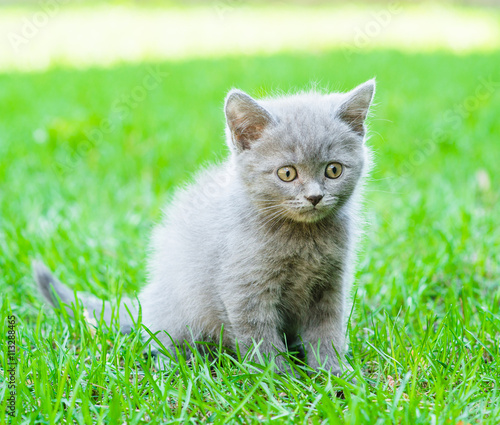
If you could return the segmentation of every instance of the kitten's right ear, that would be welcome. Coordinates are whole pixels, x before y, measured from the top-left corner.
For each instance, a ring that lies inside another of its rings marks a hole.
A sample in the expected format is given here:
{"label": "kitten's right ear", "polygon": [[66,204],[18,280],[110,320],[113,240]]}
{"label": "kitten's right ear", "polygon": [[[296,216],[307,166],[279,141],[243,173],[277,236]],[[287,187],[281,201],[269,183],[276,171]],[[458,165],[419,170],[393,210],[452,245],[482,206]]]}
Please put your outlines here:
{"label": "kitten's right ear", "polygon": [[260,138],[265,128],[276,121],[271,114],[251,97],[242,91],[236,90],[231,90],[226,98],[225,105],[225,113],[231,139],[234,146],[239,151],[249,149],[254,141]]}

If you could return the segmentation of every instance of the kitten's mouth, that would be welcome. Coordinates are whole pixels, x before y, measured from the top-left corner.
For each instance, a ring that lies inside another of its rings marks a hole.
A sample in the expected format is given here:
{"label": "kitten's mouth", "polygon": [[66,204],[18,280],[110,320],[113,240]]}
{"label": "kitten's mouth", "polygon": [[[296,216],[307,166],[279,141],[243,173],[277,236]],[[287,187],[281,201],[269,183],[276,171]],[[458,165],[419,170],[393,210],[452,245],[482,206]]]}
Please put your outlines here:
{"label": "kitten's mouth", "polygon": [[325,209],[323,208],[311,207],[313,208],[308,209],[302,213],[315,216],[317,215],[321,215],[325,213]]}
{"label": "kitten's mouth", "polygon": [[329,214],[336,203],[336,197],[330,197],[316,206],[309,203],[293,201],[281,203],[281,206],[284,207],[282,211],[286,217],[293,221],[298,222],[312,223],[323,219]]}
{"label": "kitten's mouth", "polygon": [[316,206],[312,206],[309,208],[300,208],[293,211],[293,217],[296,221],[305,222],[313,222],[323,218],[327,214],[327,209],[321,208],[317,208]]}

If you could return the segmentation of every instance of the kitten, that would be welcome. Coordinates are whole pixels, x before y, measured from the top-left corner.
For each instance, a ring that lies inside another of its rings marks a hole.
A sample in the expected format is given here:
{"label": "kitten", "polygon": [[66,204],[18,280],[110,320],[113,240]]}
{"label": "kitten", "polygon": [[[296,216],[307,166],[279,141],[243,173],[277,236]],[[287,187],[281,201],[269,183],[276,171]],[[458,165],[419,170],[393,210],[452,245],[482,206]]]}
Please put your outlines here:
{"label": "kitten", "polygon": [[[240,90],[230,90],[225,102],[226,136],[230,152],[229,158],[219,166],[207,169],[199,174],[194,184],[178,192],[168,209],[164,221],[154,230],[149,265],[149,283],[139,295],[144,323],[169,350],[174,351],[174,343],[208,341],[245,351],[255,342],[261,342],[260,351],[273,356],[301,340],[309,351],[308,362],[312,368],[323,367],[335,374],[341,375],[349,303],[348,296],[353,277],[355,257],[355,245],[360,228],[359,210],[362,182],[369,169],[370,155],[365,143],[365,121],[375,90],[375,80],[370,80],[349,92],[324,95],[314,92],[261,100],[256,100]],[[55,279],[43,265],[36,264],[35,276],[45,296],[56,306],[57,301],[49,289],[51,284],[62,301],[70,305],[73,293]],[[91,314],[101,315],[102,300],[87,298],[82,301]],[[127,331],[132,323],[122,308],[122,330]],[[106,321],[110,319],[109,304],[104,311]],[[276,357],[277,366],[284,368],[281,357]]]}

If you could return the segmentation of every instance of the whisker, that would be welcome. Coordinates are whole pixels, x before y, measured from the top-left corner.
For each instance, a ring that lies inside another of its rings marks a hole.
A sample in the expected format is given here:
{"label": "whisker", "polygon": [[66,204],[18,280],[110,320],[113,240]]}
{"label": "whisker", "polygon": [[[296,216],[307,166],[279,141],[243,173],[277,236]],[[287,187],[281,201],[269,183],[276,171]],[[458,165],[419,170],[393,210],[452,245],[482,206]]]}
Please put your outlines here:
{"label": "whisker", "polygon": [[[281,224],[276,231],[277,231],[280,229],[286,220],[286,216],[283,214],[279,214],[275,219],[266,233],[265,232],[264,239],[266,239],[268,235],[271,231],[275,231],[276,230],[274,230],[277,224],[281,222]],[[267,243],[268,241],[264,242]]]}
{"label": "whisker", "polygon": [[281,208],[281,205],[270,205],[272,206],[260,207],[262,208],[257,208],[259,212],[260,211],[265,211],[274,209],[279,208]]}
{"label": "whisker", "polygon": [[271,222],[276,218],[282,214],[282,210],[279,210],[275,211],[268,217],[266,219],[258,228],[257,231],[258,232],[264,228]]}

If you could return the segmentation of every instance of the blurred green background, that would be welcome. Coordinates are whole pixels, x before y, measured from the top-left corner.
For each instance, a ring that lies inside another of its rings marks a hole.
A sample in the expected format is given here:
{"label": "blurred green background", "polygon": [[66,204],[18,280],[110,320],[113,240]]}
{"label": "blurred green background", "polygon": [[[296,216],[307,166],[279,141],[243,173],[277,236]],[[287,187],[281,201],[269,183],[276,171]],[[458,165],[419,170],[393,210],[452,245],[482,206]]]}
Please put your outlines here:
{"label": "blurred green background", "polygon": [[[40,313],[42,302],[34,291],[29,262],[40,257],[69,285],[107,297],[140,289],[145,280],[145,258],[150,229],[161,217],[161,209],[177,186],[187,183],[202,166],[225,158],[223,102],[226,92],[235,86],[257,97],[317,87],[324,90],[348,90],[375,75],[378,89],[369,126],[376,165],[367,189],[367,232],[360,254],[351,348],[355,360],[367,376],[377,381],[384,396],[368,406],[338,401],[369,420],[384,418],[385,398],[392,398],[386,377],[401,376],[413,365],[410,346],[423,340],[429,322],[447,329],[433,341],[443,350],[451,343],[464,348],[459,357],[443,356],[462,373],[446,382],[437,378],[450,372],[428,366],[414,383],[415,404],[402,406],[400,420],[444,423],[461,420],[498,424],[499,408],[479,409],[498,392],[499,285],[500,277],[500,172],[500,10],[494,1],[428,2],[371,2],[347,5],[342,2],[245,2],[237,0],[214,2],[3,2],[0,9],[0,293],[4,316],[13,311],[23,323],[19,330],[28,372],[33,323],[44,316],[43,329],[59,338],[64,328],[47,309]],[[394,321],[404,336],[396,342],[379,334]],[[27,388],[21,406],[30,406],[41,395]],[[467,384],[472,392],[455,394],[456,409],[446,394]],[[383,363],[375,346],[397,360]],[[489,356],[478,368],[463,359],[480,359]],[[47,413],[41,407],[33,407],[41,419]],[[327,417],[318,409],[313,413],[319,421]],[[436,352],[425,346],[430,358],[436,358]],[[477,336],[464,342],[468,331]],[[58,398],[49,391],[47,400]]]}

